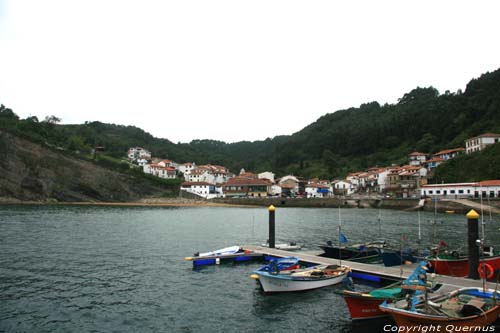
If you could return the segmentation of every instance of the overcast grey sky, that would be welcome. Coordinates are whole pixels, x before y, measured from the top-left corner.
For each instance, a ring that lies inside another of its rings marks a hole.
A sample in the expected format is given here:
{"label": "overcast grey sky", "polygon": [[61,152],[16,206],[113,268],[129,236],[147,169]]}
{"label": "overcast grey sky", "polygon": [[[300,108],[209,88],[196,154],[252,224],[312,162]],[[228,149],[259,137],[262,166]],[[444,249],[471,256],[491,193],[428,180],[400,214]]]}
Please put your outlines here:
{"label": "overcast grey sky", "polygon": [[500,1],[425,0],[413,1],[393,0],[326,1],[262,0],[243,1],[233,0],[136,0],[0,0],[0,101],[22,117],[56,115],[65,123],[82,123],[87,120],[137,126],[158,137],[184,142],[199,138],[215,139],[225,141],[258,140],[298,131],[327,113],[373,101],[392,103],[417,86],[435,86],[441,93],[463,89],[469,80],[500,67]]}

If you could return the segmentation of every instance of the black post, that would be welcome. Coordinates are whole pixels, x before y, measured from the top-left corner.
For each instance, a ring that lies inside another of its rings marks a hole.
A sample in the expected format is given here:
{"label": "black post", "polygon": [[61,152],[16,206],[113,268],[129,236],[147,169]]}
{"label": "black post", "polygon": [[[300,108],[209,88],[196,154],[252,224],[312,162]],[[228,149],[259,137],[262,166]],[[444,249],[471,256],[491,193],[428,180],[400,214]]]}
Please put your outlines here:
{"label": "black post", "polygon": [[268,207],[269,215],[269,248],[275,248],[275,207],[272,205]]}
{"label": "black post", "polygon": [[468,223],[468,241],[469,263],[469,273],[468,277],[472,279],[479,279],[479,274],[478,270],[479,262],[479,248],[477,242],[476,242],[479,238],[479,231],[478,224],[479,214],[472,209],[466,215]]}

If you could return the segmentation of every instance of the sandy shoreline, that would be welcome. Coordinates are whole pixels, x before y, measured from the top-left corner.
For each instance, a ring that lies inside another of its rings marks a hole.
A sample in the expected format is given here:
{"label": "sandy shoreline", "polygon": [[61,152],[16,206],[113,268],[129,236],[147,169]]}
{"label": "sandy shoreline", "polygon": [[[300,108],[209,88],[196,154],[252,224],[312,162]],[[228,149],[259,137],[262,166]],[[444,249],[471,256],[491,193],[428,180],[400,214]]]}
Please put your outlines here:
{"label": "sandy shoreline", "polygon": [[8,198],[0,198],[0,205],[66,205],[89,206],[112,206],[135,207],[254,207],[256,206],[236,204],[218,203],[203,200],[199,200],[180,198],[152,198],[142,199],[138,201],[130,202],[61,202],[53,200],[39,201],[24,201]]}

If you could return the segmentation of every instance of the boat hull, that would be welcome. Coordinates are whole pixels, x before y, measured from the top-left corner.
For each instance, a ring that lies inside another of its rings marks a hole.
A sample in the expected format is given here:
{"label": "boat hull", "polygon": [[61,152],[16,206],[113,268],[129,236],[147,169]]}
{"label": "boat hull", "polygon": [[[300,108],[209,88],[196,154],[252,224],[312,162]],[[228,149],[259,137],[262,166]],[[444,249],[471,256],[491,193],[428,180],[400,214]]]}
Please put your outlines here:
{"label": "boat hull", "polygon": [[329,286],[341,283],[347,274],[345,273],[336,276],[314,279],[294,279],[288,275],[274,274],[270,274],[266,272],[255,272],[259,275],[258,279],[262,288],[265,293],[270,293],[291,292],[311,290]]}
{"label": "boat hull", "polygon": [[346,290],[342,293],[353,321],[362,320],[374,319],[383,317],[387,317],[390,315],[383,312],[379,309],[379,305],[385,301],[385,299],[372,296],[355,292],[351,292]]}
{"label": "boat hull", "polygon": [[[469,263],[468,258],[447,259],[435,258],[428,257],[430,258],[425,259],[430,262],[432,266],[433,271],[438,274],[459,277],[469,277]],[[492,266],[494,270],[500,269],[500,256],[494,256],[492,257],[485,257],[484,262]],[[481,258],[481,263],[483,260]]]}
{"label": "boat hull", "polygon": [[[409,310],[398,308],[393,305],[384,303],[379,307],[382,312],[389,314],[398,326],[398,332],[418,332],[424,330],[430,332],[467,332],[488,331],[494,331],[494,326],[489,326],[495,322],[500,314],[500,305],[496,304],[495,297],[498,293],[493,290],[484,291],[480,288],[463,288],[454,291],[446,295],[441,296],[430,301],[425,310],[425,303],[418,303],[416,311]],[[468,299],[464,297],[464,301],[460,301],[462,296],[471,297]],[[484,310],[483,307],[487,302],[489,304]],[[468,311],[464,306],[468,305]],[[463,318],[460,314],[466,315]]]}
{"label": "boat hull", "polygon": [[382,311],[391,315],[397,326],[399,327],[398,332],[415,332],[419,331],[424,327],[433,327],[432,332],[465,332],[469,331],[470,332],[479,327],[483,327],[493,324],[500,314],[500,307],[496,307],[477,316],[460,318],[446,318],[434,316],[428,316],[408,311],[394,311],[393,309],[381,307]]}
{"label": "boat hull", "polygon": [[397,266],[403,264],[408,261],[413,263],[417,262],[420,258],[416,257],[411,254],[407,254],[403,253],[401,257],[401,253],[394,251],[384,249],[382,250],[381,251],[381,255],[384,266],[388,267]]}
{"label": "boat hull", "polygon": [[381,262],[380,253],[375,249],[370,249],[362,250],[347,248],[341,248],[333,246],[321,246],[321,249],[325,252],[321,256],[335,259],[348,260],[353,261],[370,263]]}

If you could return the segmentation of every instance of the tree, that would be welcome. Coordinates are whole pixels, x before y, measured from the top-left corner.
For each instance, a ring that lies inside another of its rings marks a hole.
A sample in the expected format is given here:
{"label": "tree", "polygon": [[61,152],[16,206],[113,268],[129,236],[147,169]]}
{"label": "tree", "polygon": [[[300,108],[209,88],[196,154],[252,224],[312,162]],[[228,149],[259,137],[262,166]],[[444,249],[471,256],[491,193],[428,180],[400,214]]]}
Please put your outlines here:
{"label": "tree", "polygon": [[44,120],[44,122],[48,123],[49,124],[56,124],[61,122],[61,118],[59,118],[53,115],[49,116],[46,116]]}

